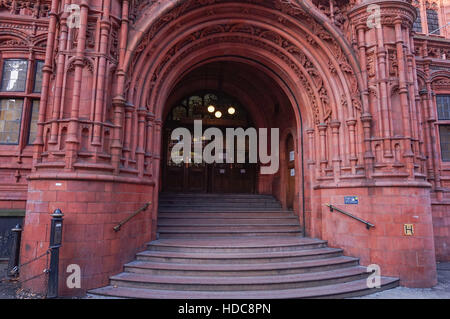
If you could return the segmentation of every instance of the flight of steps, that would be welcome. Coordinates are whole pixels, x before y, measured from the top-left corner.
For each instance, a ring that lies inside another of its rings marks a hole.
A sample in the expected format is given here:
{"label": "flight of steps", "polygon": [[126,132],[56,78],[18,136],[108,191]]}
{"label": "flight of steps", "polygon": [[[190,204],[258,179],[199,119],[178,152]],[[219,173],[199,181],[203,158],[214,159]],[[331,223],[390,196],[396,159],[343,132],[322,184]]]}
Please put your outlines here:
{"label": "flight of steps", "polygon": [[158,238],[162,239],[169,238],[199,238],[249,236],[297,236],[301,235],[298,219],[291,211],[283,211],[280,204],[274,197],[266,195],[244,194],[205,194],[201,195],[185,194],[163,194],[159,197]]}
{"label": "flight of steps", "polygon": [[279,202],[271,196],[246,194],[161,194],[159,202],[158,239],[148,244],[147,250],[138,253],[136,259],[124,266],[124,272],[110,277],[110,286],[91,290],[91,296],[100,296],[126,298],[216,299],[331,298],[358,296],[396,287],[399,283],[397,278],[381,277],[382,288],[369,289],[366,282],[369,274],[356,258],[344,256],[341,249],[328,247],[326,241],[303,237],[297,217],[291,211],[283,211]]}

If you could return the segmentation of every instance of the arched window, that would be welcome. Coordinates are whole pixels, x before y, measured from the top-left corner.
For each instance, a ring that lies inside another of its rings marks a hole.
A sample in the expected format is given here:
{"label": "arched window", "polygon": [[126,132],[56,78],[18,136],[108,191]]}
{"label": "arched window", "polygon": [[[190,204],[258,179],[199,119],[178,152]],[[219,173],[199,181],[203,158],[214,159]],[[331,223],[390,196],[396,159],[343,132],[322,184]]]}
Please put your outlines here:
{"label": "arched window", "polygon": [[431,3],[427,1],[426,6],[426,13],[428,28],[428,32],[429,34],[438,35],[440,34],[439,26],[438,7],[436,3]]}
{"label": "arched window", "polygon": [[168,121],[178,121],[191,122],[196,119],[208,120],[212,124],[220,126],[222,121],[230,121],[228,120],[240,121],[244,127],[247,123],[247,112],[241,106],[236,99],[222,92],[200,92],[182,99],[178,104],[174,106],[169,114]]}
{"label": "arched window", "polygon": [[441,151],[441,157],[442,161],[446,162],[450,162],[450,94],[437,94],[436,97],[437,111],[438,115],[439,135]]}
{"label": "arched window", "polygon": [[18,144],[22,140],[24,144],[32,144],[36,136],[42,80],[42,74],[43,60],[31,60],[16,58],[5,59],[0,63],[1,71],[0,102],[0,144]]}
{"label": "arched window", "polygon": [[414,8],[416,9],[417,17],[413,24],[412,30],[418,33],[422,33],[422,27],[421,12],[419,7]]}

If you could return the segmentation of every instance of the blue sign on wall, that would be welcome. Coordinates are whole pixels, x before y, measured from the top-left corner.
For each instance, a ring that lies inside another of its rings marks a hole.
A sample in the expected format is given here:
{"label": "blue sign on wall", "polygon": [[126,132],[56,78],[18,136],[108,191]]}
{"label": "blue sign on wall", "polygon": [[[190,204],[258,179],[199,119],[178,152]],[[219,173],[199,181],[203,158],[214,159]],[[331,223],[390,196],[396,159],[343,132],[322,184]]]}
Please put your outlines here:
{"label": "blue sign on wall", "polygon": [[344,199],[344,203],[347,204],[358,204],[358,197],[356,196],[345,196]]}

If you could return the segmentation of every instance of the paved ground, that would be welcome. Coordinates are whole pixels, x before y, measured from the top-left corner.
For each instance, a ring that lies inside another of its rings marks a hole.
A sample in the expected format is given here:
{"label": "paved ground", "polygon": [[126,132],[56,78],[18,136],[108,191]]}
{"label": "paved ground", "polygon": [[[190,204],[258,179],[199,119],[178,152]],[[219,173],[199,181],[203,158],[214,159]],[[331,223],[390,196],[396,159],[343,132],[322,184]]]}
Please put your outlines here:
{"label": "paved ground", "polygon": [[432,288],[413,288],[399,287],[378,293],[366,296],[355,298],[353,299],[450,299],[450,262],[445,263],[437,263],[438,279],[438,284]]}
{"label": "paved ground", "polygon": [[20,283],[16,280],[12,280],[7,277],[7,263],[0,263],[0,299],[41,299],[45,297],[43,296],[28,292],[22,289]]}
{"label": "paved ground", "polygon": [[[419,288],[410,288],[400,287],[382,292],[366,296],[355,298],[353,299],[450,299],[450,262],[445,263],[438,263],[437,267],[438,271],[438,283],[435,287],[423,289]],[[6,276],[6,264],[0,263],[0,299],[20,299],[41,298],[43,297],[22,291],[18,282],[9,280]]]}
{"label": "paved ground", "polygon": [[15,299],[16,297],[16,291],[19,287],[19,283],[14,281],[9,281],[6,277],[6,273],[7,263],[0,263],[0,299]]}

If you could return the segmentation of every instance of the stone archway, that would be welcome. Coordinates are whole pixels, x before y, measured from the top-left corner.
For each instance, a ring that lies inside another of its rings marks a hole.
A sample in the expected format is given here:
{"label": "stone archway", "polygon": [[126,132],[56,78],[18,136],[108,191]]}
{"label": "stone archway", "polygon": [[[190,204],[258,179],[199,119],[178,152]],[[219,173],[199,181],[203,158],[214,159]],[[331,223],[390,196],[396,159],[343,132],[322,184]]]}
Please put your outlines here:
{"label": "stone archway", "polygon": [[[436,276],[435,270],[428,183],[415,173],[415,165],[424,159],[414,159],[410,151],[409,104],[414,102],[414,88],[406,89],[406,84],[390,81],[386,86],[384,73],[375,70],[376,54],[380,51],[381,63],[386,63],[385,54],[390,53],[399,67],[389,70],[394,74],[413,74],[413,62],[406,64],[401,50],[410,46],[408,35],[414,16],[413,8],[404,1],[383,2],[383,28],[375,32],[367,29],[367,3],[348,7],[352,35],[346,35],[309,1],[249,0],[126,1],[116,3],[99,14],[84,1],[81,5],[80,39],[88,38],[65,50],[68,37],[74,34],[68,30],[66,14],[58,23],[56,14],[51,16],[46,62],[44,68],[43,88],[32,174],[28,177],[27,226],[24,233],[22,258],[25,262],[42,253],[47,240],[42,235],[49,226],[42,215],[57,207],[66,213],[66,236],[68,244],[62,251],[62,267],[71,264],[74,258],[87,268],[83,285],[96,286],[106,282],[108,275],[119,271],[122,265],[156,235],[161,153],[161,130],[167,105],[180,79],[196,69],[213,62],[240,63],[264,75],[276,88],[275,101],[284,95],[285,103],[279,108],[291,112],[292,132],[298,151],[297,166],[302,172],[299,204],[308,236],[319,237],[361,259],[362,264],[379,263],[388,275],[399,276],[409,285],[432,285]],[[340,200],[345,195],[357,195],[362,200],[356,215],[374,222],[378,226],[369,233],[366,229],[330,213],[324,208],[323,203]],[[113,232],[113,226],[150,200],[153,208],[133,220],[134,231]],[[391,131],[390,104],[400,98],[400,108],[405,112],[400,137]],[[409,241],[401,235],[403,223],[410,223],[411,215],[420,216],[418,224],[423,236]],[[82,92],[83,76],[94,80],[96,94]],[[395,264],[413,254],[421,264]],[[392,159],[391,145],[397,145],[402,163]],[[384,207],[384,203],[393,201],[391,193],[395,194],[401,213],[394,206]],[[23,271],[23,278],[33,278],[33,271]],[[91,15],[99,15],[96,32]],[[80,192],[87,192],[85,202],[79,202]],[[61,105],[71,105],[70,115],[62,109]],[[379,161],[373,157],[372,149],[379,150]],[[59,2],[55,0],[51,12],[57,12]],[[55,67],[53,50],[59,52]],[[98,53],[92,45],[98,37]],[[53,84],[56,88],[54,97],[49,89]],[[393,35],[384,40],[383,33]],[[105,265],[100,269],[94,268],[96,264]],[[356,43],[348,43],[352,36]]]}
{"label": "stone archway", "polygon": [[[165,15],[157,15],[150,21],[137,16],[135,24],[142,32],[130,32],[127,51],[123,61],[123,75],[128,74],[127,79],[119,73],[119,88],[115,104],[119,113],[124,102],[147,110],[154,120],[155,126],[153,144],[147,145],[155,156],[152,161],[151,175],[159,173],[160,128],[163,118],[164,106],[178,79],[195,68],[212,61],[225,60],[245,63],[269,75],[287,96],[292,106],[296,123],[297,139],[302,147],[298,152],[308,154],[308,161],[317,161],[317,177],[338,181],[340,162],[347,162],[353,173],[360,174],[364,159],[356,154],[362,154],[362,145],[355,131],[362,131],[362,122],[358,119],[363,110],[358,83],[359,72],[353,70],[352,65],[357,65],[350,55],[350,61],[344,53],[346,49],[327,28],[322,27],[313,17],[315,13],[308,12],[296,5],[275,1],[257,3],[212,1],[205,3],[190,1],[181,4],[167,4],[157,9]],[[333,153],[334,167],[330,172],[327,163]],[[303,132],[310,127],[307,144]],[[149,14],[156,8],[148,7]],[[345,154],[344,150],[349,150],[351,154]],[[345,129],[340,126],[345,123]]]}

